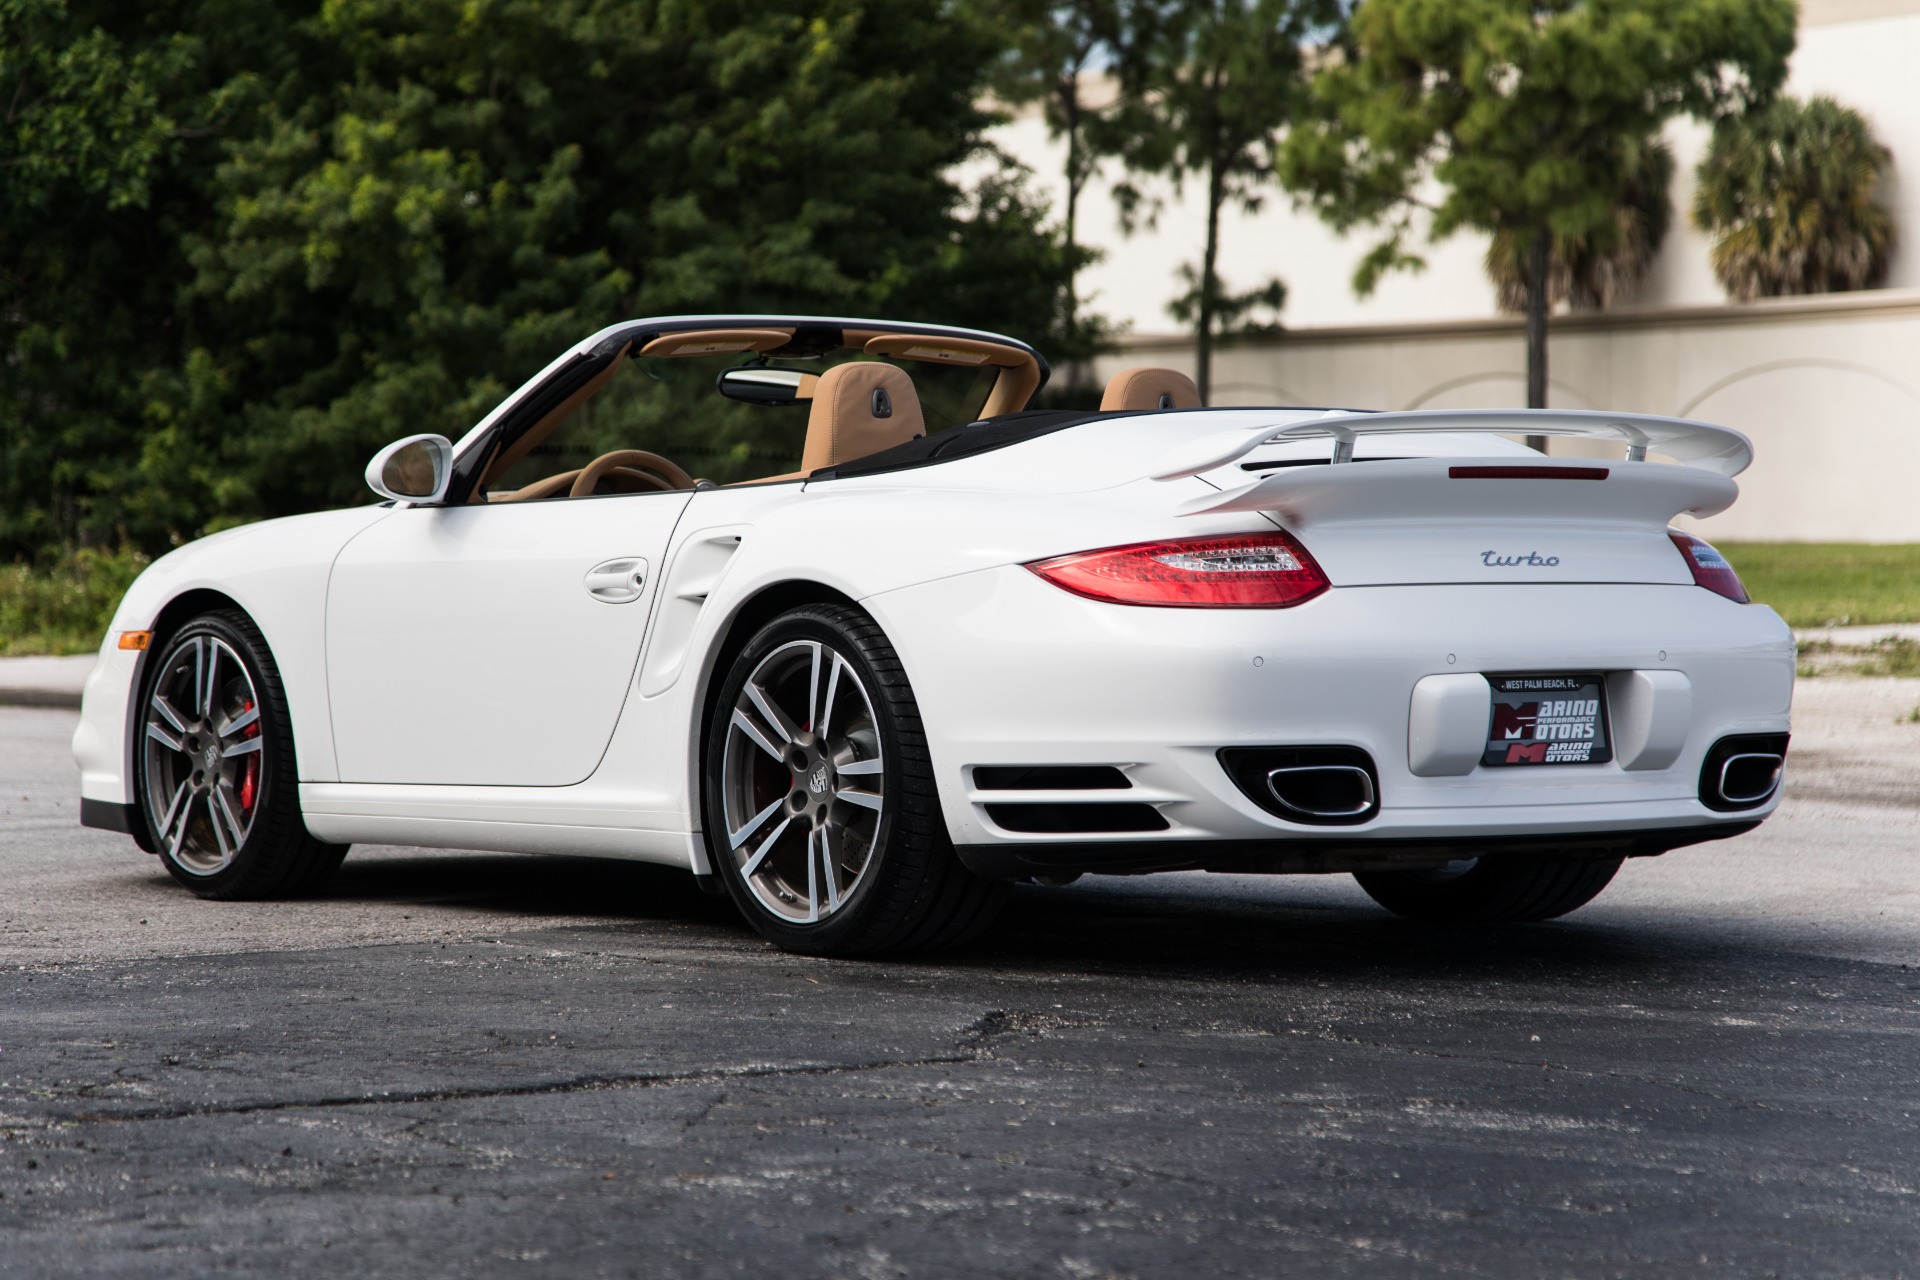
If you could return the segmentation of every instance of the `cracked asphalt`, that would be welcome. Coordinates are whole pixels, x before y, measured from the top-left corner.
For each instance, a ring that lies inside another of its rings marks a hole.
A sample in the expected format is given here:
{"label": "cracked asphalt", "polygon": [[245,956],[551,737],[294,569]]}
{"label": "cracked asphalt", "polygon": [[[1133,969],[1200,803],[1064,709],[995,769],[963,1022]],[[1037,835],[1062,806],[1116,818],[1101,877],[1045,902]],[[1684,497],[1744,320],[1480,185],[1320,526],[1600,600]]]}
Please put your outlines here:
{"label": "cracked asphalt", "polygon": [[122,838],[77,828],[68,711],[0,708],[0,1216],[0,1273],[9,1276],[1039,1276],[1899,1276],[1920,1273],[1920,870],[1920,727],[1896,716],[1920,702],[1920,682],[1812,681],[1802,686],[1788,802],[1759,833],[1630,865],[1599,902],[1557,924],[1458,932],[1409,927],[1376,910],[1345,878],[1153,877],[1021,890],[1005,927],[974,953],[911,963],[810,961],[774,952],[678,874],[641,865],[404,850],[357,850],[321,899],[297,904],[201,904]]}

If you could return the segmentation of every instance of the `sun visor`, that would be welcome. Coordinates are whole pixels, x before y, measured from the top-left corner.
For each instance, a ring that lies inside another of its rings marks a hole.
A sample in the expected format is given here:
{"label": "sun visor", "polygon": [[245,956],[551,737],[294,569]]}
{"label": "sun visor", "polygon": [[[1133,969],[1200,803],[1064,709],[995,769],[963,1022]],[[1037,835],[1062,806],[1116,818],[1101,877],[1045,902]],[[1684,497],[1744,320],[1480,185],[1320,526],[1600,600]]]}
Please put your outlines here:
{"label": "sun visor", "polygon": [[712,355],[770,351],[786,345],[793,337],[794,329],[756,329],[720,329],[687,331],[663,334],[649,342],[640,350],[639,355],[648,358],[687,358]]}

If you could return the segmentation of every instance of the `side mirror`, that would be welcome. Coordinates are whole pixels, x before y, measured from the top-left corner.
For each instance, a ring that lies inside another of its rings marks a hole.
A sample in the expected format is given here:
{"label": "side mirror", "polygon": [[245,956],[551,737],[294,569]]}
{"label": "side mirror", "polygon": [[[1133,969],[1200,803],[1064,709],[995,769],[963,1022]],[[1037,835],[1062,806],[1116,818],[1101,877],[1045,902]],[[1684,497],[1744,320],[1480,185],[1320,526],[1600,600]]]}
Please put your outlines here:
{"label": "side mirror", "polygon": [[447,438],[433,433],[406,437],[387,446],[374,456],[365,473],[366,482],[373,491],[385,498],[404,503],[437,503],[443,501],[451,476],[454,447]]}
{"label": "side mirror", "polygon": [[769,406],[790,406],[811,399],[818,375],[798,370],[748,365],[722,371],[716,382],[716,390],[723,397],[738,401]]}

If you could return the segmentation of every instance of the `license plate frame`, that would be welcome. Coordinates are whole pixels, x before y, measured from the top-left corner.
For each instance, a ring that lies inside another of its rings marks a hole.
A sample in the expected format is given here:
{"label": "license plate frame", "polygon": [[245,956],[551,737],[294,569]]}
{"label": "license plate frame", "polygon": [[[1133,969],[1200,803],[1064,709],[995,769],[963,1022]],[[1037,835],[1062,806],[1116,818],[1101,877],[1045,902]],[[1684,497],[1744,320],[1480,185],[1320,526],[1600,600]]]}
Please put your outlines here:
{"label": "license plate frame", "polygon": [[1485,675],[1491,690],[1491,707],[1481,764],[1485,767],[1544,767],[1609,763],[1613,758],[1607,713],[1605,675],[1592,672],[1525,672]]}

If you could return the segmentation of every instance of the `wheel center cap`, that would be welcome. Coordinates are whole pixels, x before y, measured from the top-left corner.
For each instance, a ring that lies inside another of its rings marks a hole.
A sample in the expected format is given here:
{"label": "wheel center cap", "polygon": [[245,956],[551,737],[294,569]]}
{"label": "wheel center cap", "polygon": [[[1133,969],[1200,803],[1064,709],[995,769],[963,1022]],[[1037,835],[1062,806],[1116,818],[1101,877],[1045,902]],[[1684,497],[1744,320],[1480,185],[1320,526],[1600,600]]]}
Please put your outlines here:
{"label": "wheel center cap", "polygon": [[828,790],[829,768],[823,763],[813,769],[807,780],[808,791],[815,796],[824,794]]}
{"label": "wheel center cap", "polygon": [[221,758],[219,749],[217,745],[209,745],[202,753],[203,767],[210,773],[218,767]]}

